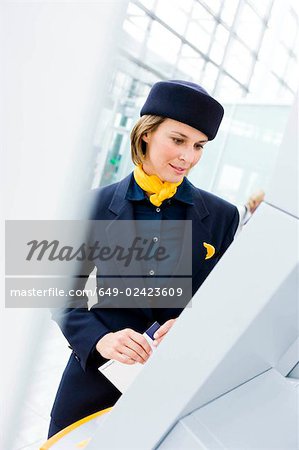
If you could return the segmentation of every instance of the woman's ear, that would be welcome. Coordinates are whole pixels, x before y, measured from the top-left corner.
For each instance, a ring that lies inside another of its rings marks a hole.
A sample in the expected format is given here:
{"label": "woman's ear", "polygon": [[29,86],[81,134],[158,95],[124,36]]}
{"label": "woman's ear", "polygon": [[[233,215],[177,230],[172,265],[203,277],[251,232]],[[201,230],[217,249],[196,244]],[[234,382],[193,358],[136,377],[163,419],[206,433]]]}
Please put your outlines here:
{"label": "woman's ear", "polygon": [[148,143],[149,135],[149,133],[144,133],[141,138],[144,142]]}

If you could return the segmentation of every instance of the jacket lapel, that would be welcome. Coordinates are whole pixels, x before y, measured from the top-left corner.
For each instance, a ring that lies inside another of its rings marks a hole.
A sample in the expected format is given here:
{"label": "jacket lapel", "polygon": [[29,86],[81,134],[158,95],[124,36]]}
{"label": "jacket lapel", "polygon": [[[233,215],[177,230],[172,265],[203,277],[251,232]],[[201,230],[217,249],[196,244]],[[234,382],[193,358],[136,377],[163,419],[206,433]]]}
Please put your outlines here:
{"label": "jacket lapel", "polygon": [[201,270],[203,270],[205,264],[206,250],[202,243],[206,242],[210,243],[212,239],[211,233],[209,228],[205,224],[203,220],[209,216],[209,212],[207,207],[202,196],[199,191],[194,189],[194,206],[187,209],[186,219],[192,221],[192,274],[193,280]]}
{"label": "jacket lapel", "polygon": [[[205,268],[206,263],[205,258],[206,254],[206,250],[202,243],[207,242],[211,242],[211,234],[209,228],[204,223],[204,219],[210,214],[199,191],[188,181],[189,184],[192,190],[193,198],[193,205],[188,205],[186,212],[186,220],[182,238],[181,254],[177,265],[174,271],[173,276],[179,276],[186,275],[187,279],[192,274],[192,281],[195,279],[199,272]],[[171,284],[171,278],[169,281],[169,287]]]}
{"label": "jacket lapel", "polygon": [[[106,232],[109,244],[114,248],[117,244],[127,249],[132,245],[137,234],[134,217],[134,212],[132,203],[125,198],[131,177],[130,175],[120,182],[114,194],[109,207],[109,210],[114,213],[115,217],[108,225],[106,228]],[[127,268],[125,267],[124,262],[117,259],[114,259],[119,274],[122,276],[130,275],[131,276],[142,276],[140,264],[134,263],[134,258]]]}
{"label": "jacket lapel", "polygon": [[[114,249],[117,244],[127,249],[132,245],[137,235],[136,227],[135,223],[133,206],[131,202],[126,199],[126,195],[132,175],[132,173],[118,184],[108,209],[115,215],[115,218],[110,222],[106,228],[106,233],[109,245]],[[125,286],[134,290],[135,287],[141,290],[145,287],[144,280],[142,276],[141,264],[133,257],[128,267],[125,267],[124,262],[114,258],[114,265],[116,270],[115,274],[119,274]],[[144,308],[148,299],[144,296],[139,297],[137,295],[134,299],[137,305],[143,309],[147,315],[151,315],[151,311]],[[134,280],[130,280],[130,278],[134,278]]]}

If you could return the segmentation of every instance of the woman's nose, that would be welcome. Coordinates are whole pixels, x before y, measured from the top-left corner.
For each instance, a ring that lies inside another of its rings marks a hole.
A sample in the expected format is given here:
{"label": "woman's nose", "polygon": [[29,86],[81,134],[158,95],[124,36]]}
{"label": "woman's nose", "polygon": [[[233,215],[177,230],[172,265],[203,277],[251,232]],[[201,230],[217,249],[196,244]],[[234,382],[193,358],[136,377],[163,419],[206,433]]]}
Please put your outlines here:
{"label": "woman's nose", "polygon": [[179,159],[187,162],[192,162],[194,159],[194,151],[193,147],[185,147],[183,151],[181,153],[179,157]]}

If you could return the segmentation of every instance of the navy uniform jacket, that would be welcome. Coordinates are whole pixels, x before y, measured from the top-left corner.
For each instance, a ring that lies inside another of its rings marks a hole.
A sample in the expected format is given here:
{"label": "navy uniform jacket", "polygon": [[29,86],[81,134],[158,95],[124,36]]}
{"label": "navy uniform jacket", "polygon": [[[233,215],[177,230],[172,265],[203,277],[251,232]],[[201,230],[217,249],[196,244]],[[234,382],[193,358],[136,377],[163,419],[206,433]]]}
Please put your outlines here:
{"label": "navy uniform jacket", "polygon": [[[155,320],[161,324],[170,319],[178,316],[181,310],[156,308],[109,309],[93,308],[89,310],[86,305],[81,308],[63,310],[63,314],[53,314],[53,318],[58,321],[63,333],[68,341],[72,350],[71,355],[61,381],[51,413],[52,419],[58,428],[63,428],[76,421],[90,414],[113,405],[118,399],[121,393],[96,369],[102,364],[107,361],[95,350],[95,346],[99,339],[109,332],[114,332],[126,328],[130,328],[142,334]],[[201,190],[195,187],[185,178],[183,184],[192,196],[193,204],[186,204],[186,220],[192,220],[192,291],[195,293],[233,240],[239,221],[239,215],[236,207],[210,193]],[[122,220],[134,220],[134,203],[125,197],[133,177],[131,174],[119,182],[93,191],[95,205],[92,219],[99,220],[108,220],[112,222]],[[205,260],[206,252],[202,242],[212,243],[216,250],[215,255],[210,259]],[[89,273],[93,270],[95,264],[90,262]]]}

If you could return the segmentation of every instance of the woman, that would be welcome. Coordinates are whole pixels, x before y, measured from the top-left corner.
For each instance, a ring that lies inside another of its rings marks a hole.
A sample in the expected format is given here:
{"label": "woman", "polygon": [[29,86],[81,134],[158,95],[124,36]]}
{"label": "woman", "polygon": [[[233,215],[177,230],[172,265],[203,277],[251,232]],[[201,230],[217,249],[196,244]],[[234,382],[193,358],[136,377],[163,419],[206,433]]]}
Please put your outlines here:
{"label": "woman", "polygon": [[[192,293],[194,294],[231,243],[239,222],[238,211],[234,206],[211,194],[194,187],[186,178],[190,169],[198,163],[207,142],[215,138],[223,116],[223,107],[200,86],[186,81],[165,81],[154,84],[141,111],[141,118],[131,132],[131,149],[133,162],[136,166],[134,172],[119,182],[95,191],[93,219],[110,221],[109,234],[118,237],[120,220],[136,221],[138,230],[143,232],[140,220],[151,220],[152,227],[161,231],[164,225],[175,221],[192,222]],[[115,359],[125,364],[144,363],[150,356],[151,350],[142,333],[156,320],[162,325],[155,335],[155,344],[158,345],[183,309],[177,306],[164,308],[158,307],[93,308],[89,311],[86,307],[65,309],[60,326],[73,351],[63,375],[52,411],[49,436],[83,417],[115,404],[121,393],[98,371],[98,367],[109,359]],[[172,250],[168,264],[175,268],[185,245],[177,228],[169,227],[163,237],[172,243]],[[156,275],[149,263],[145,262],[143,269],[147,275],[145,281]],[[87,274],[93,270],[95,263],[88,262]],[[99,273],[104,276],[106,269],[100,265]],[[158,277],[154,282],[159,283]]]}

